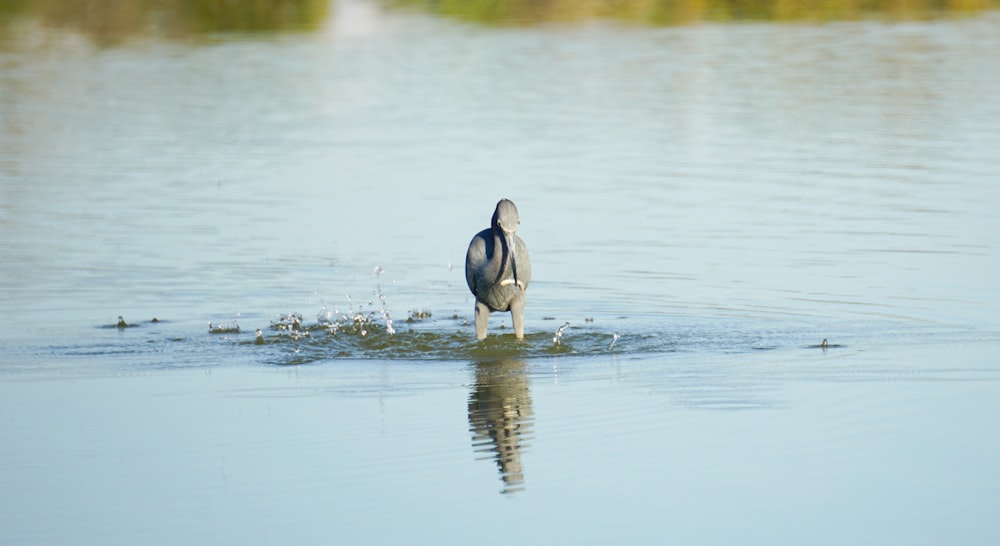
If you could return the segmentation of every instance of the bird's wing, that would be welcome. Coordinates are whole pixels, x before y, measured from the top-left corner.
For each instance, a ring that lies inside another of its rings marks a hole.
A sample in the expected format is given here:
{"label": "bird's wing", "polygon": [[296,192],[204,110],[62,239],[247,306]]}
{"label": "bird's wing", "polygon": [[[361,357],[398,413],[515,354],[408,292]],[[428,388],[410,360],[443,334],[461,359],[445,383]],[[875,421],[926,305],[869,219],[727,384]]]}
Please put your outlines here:
{"label": "bird's wing", "polygon": [[522,288],[527,288],[531,278],[531,267],[528,250],[523,240],[519,237],[516,238],[517,249],[515,257],[517,265],[518,277],[518,281],[522,284]]}
{"label": "bird's wing", "polygon": [[476,281],[477,274],[487,262],[485,241],[481,236],[481,234],[477,234],[470,243],[466,257],[465,272],[468,287],[473,294],[477,296]]}

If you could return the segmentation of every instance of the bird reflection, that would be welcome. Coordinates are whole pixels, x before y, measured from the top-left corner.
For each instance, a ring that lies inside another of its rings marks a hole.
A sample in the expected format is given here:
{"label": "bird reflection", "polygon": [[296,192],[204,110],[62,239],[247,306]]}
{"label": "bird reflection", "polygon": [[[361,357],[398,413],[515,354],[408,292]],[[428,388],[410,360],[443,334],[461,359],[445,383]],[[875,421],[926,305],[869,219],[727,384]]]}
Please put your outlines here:
{"label": "bird reflection", "polygon": [[522,463],[522,451],[530,440],[533,421],[533,413],[528,381],[523,361],[507,359],[476,361],[475,368],[475,381],[468,403],[468,414],[473,447],[477,453],[489,455],[496,462],[503,484],[502,493],[512,493],[523,490],[525,481]]}

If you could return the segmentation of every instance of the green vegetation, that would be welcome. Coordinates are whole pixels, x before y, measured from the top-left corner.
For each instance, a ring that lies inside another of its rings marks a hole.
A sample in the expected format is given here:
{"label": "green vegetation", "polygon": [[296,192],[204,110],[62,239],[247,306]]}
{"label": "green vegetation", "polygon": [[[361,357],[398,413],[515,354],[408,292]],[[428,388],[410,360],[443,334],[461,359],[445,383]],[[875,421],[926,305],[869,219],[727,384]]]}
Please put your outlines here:
{"label": "green vegetation", "polygon": [[136,36],[151,35],[183,36],[219,32],[261,32],[311,30],[320,26],[327,16],[331,5],[331,0],[0,0],[0,31],[19,21],[38,23],[45,27],[70,29],[79,32],[101,45],[111,45]]}
{"label": "green vegetation", "polygon": [[[708,21],[829,21],[871,18],[906,20],[939,18],[1000,8],[1000,0],[373,0],[393,9],[418,11],[486,25],[507,26],[552,23],[575,23],[595,19],[606,19],[653,25],[680,25]],[[9,31],[20,23],[77,32],[100,46],[110,46],[132,38],[150,35],[176,37],[202,36],[214,33],[255,33],[316,30],[327,18],[338,0],[0,0],[0,43],[9,38]]]}
{"label": "green vegetation", "polygon": [[999,8],[1000,0],[386,0],[391,6],[428,12],[486,25],[517,25],[561,22],[580,22],[593,19],[609,19],[656,25],[677,25],[708,21],[826,21],[880,18],[891,20],[927,19]]}

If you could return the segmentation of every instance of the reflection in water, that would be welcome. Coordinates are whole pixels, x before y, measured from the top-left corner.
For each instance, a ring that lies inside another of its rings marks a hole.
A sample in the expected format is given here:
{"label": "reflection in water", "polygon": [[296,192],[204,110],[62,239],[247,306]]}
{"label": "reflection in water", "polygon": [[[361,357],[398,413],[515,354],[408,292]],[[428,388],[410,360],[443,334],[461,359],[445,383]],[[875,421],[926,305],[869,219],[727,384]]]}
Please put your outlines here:
{"label": "reflection in water", "polygon": [[0,29],[26,23],[47,28],[73,30],[89,38],[98,45],[112,45],[137,36],[150,35],[183,36],[203,33],[224,32],[265,32],[287,30],[306,30],[318,28],[327,17],[332,0],[271,0],[264,2],[227,2],[208,0],[155,0],[133,1],[111,0],[90,0],[86,2],[67,2],[56,0],[23,0],[12,2],[0,2]]}
{"label": "reflection in water", "polygon": [[451,1],[429,0],[391,0],[394,4],[484,24],[500,25],[582,21],[603,18],[626,20],[657,25],[671,25],[710,21],[793,21],[798,20],[817,21],[850,20],[873,17],[902,20],[923,19],[946,16],[953,13],[972,12],[999,7],[998,0],[873,0],[862,2],[855,0],[603,0],[553,0],[542,2],[535,0],[473,0]]}
{"label": "reflection in water", "polygon": [[468,411],[473,447],[477,453],[491,454],[498,466],[504,485],[502,493],[510,493],[523,490],[525,481],[521,457],[522,450],[530,439],[533,422],[533,411],[524,361],[506,359],[478,361],[475,366],[476,377],[473,389],[469,396]]}

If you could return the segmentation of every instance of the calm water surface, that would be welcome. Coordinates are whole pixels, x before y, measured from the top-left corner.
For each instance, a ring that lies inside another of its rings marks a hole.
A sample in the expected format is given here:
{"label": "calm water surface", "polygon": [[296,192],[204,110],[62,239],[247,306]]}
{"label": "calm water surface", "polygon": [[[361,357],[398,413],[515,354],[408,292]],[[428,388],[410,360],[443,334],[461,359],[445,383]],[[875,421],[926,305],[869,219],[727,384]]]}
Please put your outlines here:
{"label": "calm water surface", "polygon": [[[701,25],[663,29],[605,23],[491,28],[341,1],[315,32],[205,35],[194,38],[133,37],[108,46],[81,31],[23,22],[0,27],[0,525],[0,542],[14,544],[240,542],[369,543],[632,543],[991,544],[1000,541],[996,421],[1000,413],[1000,249],[1000,18],[994,13],[931,22]],[[533,264],[525,342],[513,341],[508,316],[493,315],[489,340],[476,343],[463,268],[465,247],[503,196],[516,201]]]}

